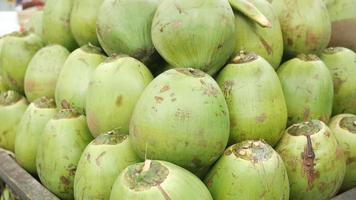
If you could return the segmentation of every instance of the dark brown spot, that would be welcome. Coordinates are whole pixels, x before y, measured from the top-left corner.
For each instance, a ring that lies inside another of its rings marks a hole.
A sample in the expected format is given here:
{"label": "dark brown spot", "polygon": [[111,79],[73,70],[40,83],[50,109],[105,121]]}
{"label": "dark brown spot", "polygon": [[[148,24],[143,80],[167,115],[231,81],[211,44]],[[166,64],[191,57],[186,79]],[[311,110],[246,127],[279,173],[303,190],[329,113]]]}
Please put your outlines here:
{"label": "dark brown spot", "polygon": [[90,162],[90,159],[91,155],[89,154],[88,153],[86,158],[88,162],[89,160]]}
{"label": "dark brown spot", "polygon": [[313,44],[317,44],[318,42],[318,38],[313,32],[309,31],[307,31],[307,33],[305,43],[306,45],[310,44],[308,45]]}
{"label": "dark brown spot", "polygon": [[119,95],[116,100],[116,104],[119,108],[122,104],[123,98],[121,94],[120,97]]}
{"label": "dark brown spot", "polygon": [[335,94],[337,94],[345,81],[346,80],[343,80],[336,76],[335,75],[333,80],[334,86],[334,90]]}
{"label": "dark brown spot", "polygon": [[347,158],[347,162],[346,160],[347,164],[348,165],[356,162],[356,157],[351,157]]}
{"label": "dark brown spot", "polygon": [[166,85],[162,87],[160,91],[160,93],[162,93],[168,91],[170,89],[169,85]]}
{"label": "dark brown spot", "polygon": [[306,135],[307,141],[307,143],[302,154],[302,175],[305,176],[306,174],[308,182],[308,186],[307,190],[310,191],[313,189],[313,184],[315,179],[318,175],[318,174],[315,170],[314,165],[315,167],[315,154],[313,150],[312,143],[310,135]]}
{"label": "dark brown spot", "polygon": [[291,38],[287,38],[287,44],[290,46],[294,45],[293,44],[293,40]]}
{"label": "dark brown spot", "polygon": [[71,107],[70,103],[66,100],[62,100],[61,103],[61,107],[64,109],[70,109]]}
{"label": "dark brown spot", "polygon": [[225,46],[223,44],[219,44],[217,48],[218,50],[223,48]]}
{"label": "dark brown spot", "polygon": [[60,182],[65,185],[67,186],[70,185],[70,181],[67,177],[63,176],[60,177]]}
{"label": "dark brown spot", "polygon": [[201,166],[201,160],[199,158],[195,157],[192,159],[193,166],[197,167],[197,168]]}
{"label": "dark brown spot", "polygon": [[259,39],[269,55],[271,55],[273,53],[273,49],[272,48],[263,37],[259,36]]}
{"label": "dark brown spot", "polygon": [[161,97],[157,96],[153,97],[155,98],[156,103],[158,103],[158,104],[162,102],[164,99]]}

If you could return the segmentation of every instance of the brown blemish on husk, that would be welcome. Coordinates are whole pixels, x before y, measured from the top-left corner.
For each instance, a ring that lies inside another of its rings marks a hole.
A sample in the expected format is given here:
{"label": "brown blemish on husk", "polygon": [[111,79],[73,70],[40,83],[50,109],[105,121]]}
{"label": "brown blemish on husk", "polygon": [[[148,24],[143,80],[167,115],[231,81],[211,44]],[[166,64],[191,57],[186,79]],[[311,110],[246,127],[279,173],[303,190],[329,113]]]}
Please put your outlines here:
{"label": "brown blemish on husk", "polygon": [[351,116],[349,117],[345,117],[340,120],[339,126],[343,129],[347,130],[351,133],[356,134],[356,118],[355,116]]}
{"label": "brown blemish on husk", "polygon": [[306,135],[307,141],[307,143],[302,154],[303,164],[302,169],[302,173],[303,177],[305,175],[307,176],[308,184],[308,191],[309,191],[313,188],[313,184],[315,179],[318,175],[318,174],[315,170],[314,165],[315,167],[315,154],[313,150],[312,144],[311,137],[310,135]]}
{"label": "brown blemish on husk", "polygon": [[305,44],[308,45],[314,45],[318,43],[318,37],[312,32],[311,31],[307,31],[306,36]]}
{"label": "brown blemish on husk", "polygon": [[241,52],[236,56],[233,58],[232,63],[235,64],[240,64],[252,62],[252,61],[257,60],[258,56],[257,54],[253,53],[247,53],[243,51],[239,51]]}
{"label": "brown blemish on husk", "polygon": [[101,157],[105,155],[106,153],[106,151],[103,151],[103,152],[99,154],[99,155],[95,160],[96,165],[99,166],[100,166],[100,161]]}
{"label": "brown blemish on husk", "polygon": [[338,94],[339,91],[342,86],[346,81],[341,79],[342,78],[338,77],[338,74],[334,74],[333,81],[334,86],[334,90],[335,94]]}
{"label": "brown blemish on husk", "polygon": [[67,177],[63,176],[60,177],[60,182],[66,186],[70,185],[70,181]]}
{"label": "brown blemish on husk", "polygon": [[264,123],[266,120],[267,119],[267,115],[264,113],[256,117],[256,122],[262,124],[260,123]]}
{"label": "brown blemish on husk", "polygon": [[119,108],[122,104],[123,99],[122,95],[119,95],[116,99],[116,104]]}
{"label": "brown blemish on husk", "polygon": [[175,68],[177,69],[173,69],[176,70],[178,72],[179,72],[188,76],[194,77],[196,78],[200,78],[205,77],[206,74],[200,70],[191,68]]}
{"label": "brown blemish on husk", "polygon": [[270,55],[273,53],[273,49],[272,48],[264,38],[260,36],[259,37],[258,35],[259,39],[266,50],[269,56]]}
{"label": "brown blemish on husk", "polygon": [[64,109],[70,109],[71,107],[70,103],[66,100],[62,100],[61,103],[61,107]]}
{"label": "brown blemish on husk", "polygon": [[304,121],[305,121],[309,120],[310,112],[310,108],[304,108],[303,117]]}
{"label": "brown blemish on husk", "polygon": [[160,89],[160,93],[163,93],[169,90],[170,90],[170,86],[169,85],[165,85]]}
{"label": "brown blemish on husk", "polygon": [[154,98],[157,104],[163,103],[161,102],[165,99],[159,96],[155,96]]}
{"label": "brown blemish on husk", "polygon": [[55,102],[53,98],[43,97],[41,97],[37,99],[33,102],[36,107],[39,108],[55,108],[56,106]]}
{"label": "brown blemish on husk", "polygon": [[0,105],[4,106],[8,106],[16,103],[22,99],[23,97],[18,93],[14,91],[9,91],[5,92],[1,94],[0,95]]}

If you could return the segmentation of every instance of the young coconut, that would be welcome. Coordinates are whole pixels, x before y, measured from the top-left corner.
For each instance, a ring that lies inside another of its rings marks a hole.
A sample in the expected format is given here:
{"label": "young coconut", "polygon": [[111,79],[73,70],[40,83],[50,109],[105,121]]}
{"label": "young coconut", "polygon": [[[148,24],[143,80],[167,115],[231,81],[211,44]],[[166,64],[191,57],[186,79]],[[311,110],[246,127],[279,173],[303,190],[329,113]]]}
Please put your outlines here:
{"label": "young coconut", "polygon": [[277,14],[274,11],[271,5],[267,1],[255,0],[249,0],[254,5],[267,17],[271,24],[271,27],[261,27],[261,25],[252,20],[239,11],[235,11],[235,16],[236,42],[234,55],[238,54],[242,50],[256,53],[265,59],[276,69],[278,68],[282,58],[283,52],[283,40],[281,28]]}
{"label": "young coconut", "polygon": [[37,35],[43,40],[43,11],[41,10],[42,11],[37,11],[33,14],[29,20],[25,25],[25,31],[33,33]]}
{"label": "young coconut", "polygon": [[45,41],[51,44],[59,44],[65,47],[70,51],[74,50],[78,46],[71,32],[70,25],[70,16],[74,0],[47,0],[44,7],[43,14],[43,36]]}
{"label": "young coconut", "polygon": [[42,97],[32,102],[26,110],[19,124],[16,135],[15,146],[15,153],[17,162],[27,171],[32,174],[36,174],[36,159],[37,151],[40,139],[44,128],[48,121],[57,113],[54,100],[44,97]]}
{"label": "young coconut", "polygon": [[96,32],[96,24],[98,11],[101,5],[104,0],[74,0],[70,18],[70,25],[72,33],[75,39],[80,46],[82,46],[90,43],[96,46],[99,46],[99,43]]}
{"label": "young coconut", "polygon": [[211,194],[201,180],[188,171],[176,165],[165,161],[152,160],[146,160],[145,163],[140,163],[129,166],[122,172],[120,174],[113,185],[110,200],[144,199],[149,200],[212,200]]}
{"label": "young coconut", "polygon": [[268,0],[272,5],[276,12],[279,18],[282,30],[284,43],[284,49],[287,56],[292,57],[302,53],[309,54],[318,54],[328,45],[331,34],[331,24],[326,6],[323,0],[292,0],[288,1],[282,0]]}
{"label": "young coconut", "polygon": [[151,28],[153,17],[159,4],[163,0],[123,0],[119,1],[113,0],[105,0],[100,8],[97,19],[97,34],[101,45],[107,54],[111,56],[121,54],[126,54],[135,58],[148,65],[148,66],[158,58],[158,55],[152,43],[151,34]]}
{"label": "young coconut", "polygon": [[356,41],[355,37],[356,27],[356,0],[327,0],[327,6],[332,24],[332,32],[330,41],[329,46],[340,46],[352,49],[354,51],[356,51]]}
{"label": "young coconut", "polygon": [[333,48],[332,47],[327,49],[321,54],[321,58],[331,73],[333,79],[334,87],[333,112],[334,115],[344,113],[349,113],[356,114],[356,78],[356,53],[346,48],[339,47]]}
{"label": "young coconut", "polygon": [[65,110],[62,110],[47,123],[45,127],[39,143],[36,161],[37,172],[42,184],[61,199],[65,200],[69,199],[73,199],[74,194],[73,187],[75,174],[80,157],[85,148],[89,143],[93,139],[89,131],[86,123],[85,116],[79,114],[74,110],[69,109]]}
{"label": "young coconut", "polygon": [[0,94],[0,147],[14,152],[14,147],[17,129],[21,119],[28,105],[26,99],[18,93],[14,91],[8,91]]}
{"label": "young coconut", "polygon": [[282,85],[283,90],[286,101],[288,113],[288,125],[290,125],[304,121],[308,121],[312,119],[318,119],[326,123],[327,123],[332,113],[333,95],[333,85],[332,78],[328,69],[322,61],[316,55],[306,55],[302,54],[295,58],[290,60],[281,65],[277,72]]}
{"label": "young coconut", "polygon": [[332,130],[334,134],[342,149],[344,150],[346,158],[346,173],[341,187],[341,191],[345,191],[356,187],[356,115],[348,114],[341,114],[332,118],[329,124],[330,129]]}
{"label": "young coconut", "polygon": [[338,192],[344,177],[346,164],[344,154],[331,130],[321,121],[317,120],[311,120],[313,121],[304,122],[292,125],[286,130],[284,135],[278,145],[276,149],[284,161],[287,170],[290,186],[290,199],[310,199],[327,200],[334,196]]}
{"label": "young coconut", "polygon": [[121,133],[117,130],[114,130],[99,136],[87,146],[82,155],[77,167],[77,169],[74,181],[74,196],[76,200],[102,199],[104,200],[110,198],[111,189],[116,179],[122,170],[123,170],[128,166],[141,161],[135,153],[132,148],[127,134]]}
{"label": "young coconut", "polygon": [[220,73],[216,79],[222,89],[229,108],[230,118],[230,143],[232,144],[246,140],[257,139],[263,139],[273,146],[279,141],[286,127],[287,119],[287,109],[281,84],[276,73],[270,64],[263,58],[253,53],[247,53],[241,52]]}
{"label": "young coconut", "polygon": [[235,31],[234,14],[227,0],[164,0],[158,7],[152,22],[152,40],[155,47],[162,57],[172,66],[178,68],[197,68],[212,75],[218,71],[225,63],[234,51],[235,41]]}
{"label": "young coconut", "polygon": [[7,36],[2,39],[2,45],[0,59],[0,65],[2,68],[2,73],[5,85],[10,89],[22,93],[24,92],[24,79],[27,67],[30,61],[35,54],[39,49],[43,47],[43,44],[41,40],[37,35],[30,33],[17,33],[17,32]]}
{"label": "young coconut", "polygon": [[167,71],[161,74],[152,81],[143,92],[136,105],[131,119],[130,128],[130,137],[134,148],[140,157],[145,158],[146,154],[149,158],[168,161],[183,167],[199,175],[203,175],[207,169],[224,151],[228,141],[229,135],[229,113],[225,99],[223,94],[215,80],[207,74],[199,70],[190,68],[175,68]]}
{"label": "young coconut", "polygon": [[151,81],[153,77],[149,70],[144,64],[133,58],[129,57],[119,57],[109,58],[103,63],[97,67],[92,76],[89,86],[86,98],[86,106],[87,122],[91,133],[95,136],[108,131],[119,128],[124,133],[129,134],[129,125],[133,110],[139,97],[145,88]]}
{"label": "young coconut", "polygon": [[222,157],[216,163],[205,179],[205,182],[214,199],[217,200],[253,199],[270,199],[289,200],[289,183],[286,169],[280,156],[273,149],[273,148],[263,141],[257,140],[249,140],[231,146],[227,149]]}
{"label": "young coconut", "polygon": [[55,97],[56,103],[58,108],[73,108],[83,114],[85,113],[85,101],[90,79],[94,71],[98,65],[104,61],[106,57],[100,48],[93,46],[89,44],[82,47],[72,52],[64,63],[63,67],[59,75],[55,91]]}
{"label": "young coconut", "polygon": [[69,54],[68,50],[64,47],[60,45],[49,45],[39,50],[33,57],[28,65],[25,76],[24,81],[24,88],[27,99],[31,102],[41,97],[45,96],[49,98],[54,98],[55,94],[55,90],[57,82],[58,77],[63,65]]}

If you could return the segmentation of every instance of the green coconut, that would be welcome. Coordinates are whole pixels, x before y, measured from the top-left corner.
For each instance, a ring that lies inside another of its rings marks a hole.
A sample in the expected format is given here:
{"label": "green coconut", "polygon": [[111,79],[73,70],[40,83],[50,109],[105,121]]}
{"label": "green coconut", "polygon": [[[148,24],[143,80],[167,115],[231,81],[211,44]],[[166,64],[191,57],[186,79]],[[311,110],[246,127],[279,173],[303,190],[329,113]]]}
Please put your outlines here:
{"label": "green coconut", "polygon": [[15,140],[16,136],[17,129],[21,119],[28,105],[26,99],[18,93],[14,91],[8,91],[0,94],[0,147],[12,151],[14,151]]}
{"label": "green coconut", "polygon": [[302,54],[297,57],[286,62],[279,68],[277,72],[281,82],[287,106],[288,114],[288,124],[291,125],[296,123],[313,119],[318,119],[326,123],[327,123],[332,113],[333,95],[333,83],[332,78],[328,69],[322,61],[316,55],[306,55]]}
{"label": "green coconut", "polygon": [[257,23],[249,18],[239,11],[235,11],[235,21],[236,35],[235,33],[236,41],[234,56],[242,50],[256,53],[265,59],[276,69],[278,68],[282,58],[283,52],[283,40],[281,28],[277,14],[274,11],[271,5],[267,1],[255,0],[249,0],[254,5],[268,18],[271,23],[271,27],[262,27]]}
{"label": "green coconut", "polygon": [[27,67],[30,61],[35,54],[39,49],[43,47],[43,44],[41,40],[37,35],[30,33],[14,33],[7,36],[2,39],[3,41],[0,58],[0,65],[2,68],[2,73],[5,85],[10,89],[23,93],[24,91],[24,79]]}
{"label": "green coconut", "polygon": [[74,0],[70,18],[70,25],[72,33],[77,42],[80,46],[85,45],[90,43],[96,46],[99,46],[99,43],[96,32],[96,21],[98,12],[101,5],[104,0]]}
{"label": "green coconut", "polygon": [[268,0],[272,5],[279,17],[283,35],[284,44],[284,48],[286,55],[292,57],[302,53],[309,54],[316,54],[321,52],[328,45],[331,34],[331,24],[327,8],[323,0],[292,0],[288,1],[282,0]]}
{"label": "green coconut", "polygon": [[156,60],[158,55],[152,43],[151,34],[151,26],[154,14],[159,4],[162,0],[123,0],[119,1],[115,0],[105,0],[103,3],[99,11],[97,19],[97,32],[100,44],[108,55],[127,54],[141,61],[146,64],[149,64]]}
{"label": "green coconut", "polygon": [[118,129],[99,136],[86,147],[78,164],[74,182],[74,195],[76,200],[87,200],[92,199],[101,200],[99,199],[105,200],[110,198],[111,189],[116,179],[120,173],[122,171],[128,166],[137,163],[141,161],[132,148],[127,134],[120,133]]}
{"label": "green coconut", "polygon": [[354,51],[356,51],[356,41],[355,37],[356,27],[356,0],[327,0],[327,6],[332,24],[332,32],[330,41],[329,46],[340,46],[352,49]]}
{"label": "green coconut", "polygon": [[90,45],[86,45],[71,53],[68,58],[65,62],[58,78],[58,79],[55,91],[55,95],[56,103],[58,108],[66,108],[70,107],[75,109],[81,113],[85,113],[85,100],[91,76],[97,66],[104,61],[106,57],[104,55],[100,48]]}
{"label": "green coconut", "polygon": [[148,158],[168,161],[183,167],[195,173],[200,176],[204,174],[209,166],[223,153],[228,142],[230,125],[228,108],[223,94],[215,80],[207,74],[199,70],[190,68],[179,68],[169,70],[161,74],[152,81],[147,87],[142,94],[136,105],[130,124],[130,137],[134,148],[141,158]]}
{"label": "green coconut", "polygon": [[145,163],[140,163],[128,166],[119,176],[114,183],[110,197],[110,200],[144,199],[145,200],[212,200],[211,194],[201,180],[188,171],[176,165],[165,161],[152,160],[146,160]]}
{"label": "green coconut", "polygon": [[151,81],[153,79],[152,75],[148,69],[144,64],[133,58],[129,57],[115,57],[113,58],[109,58],[103,63],[97,67],[92,76],[86,96],[86,106],[87,122],[91,133],[95,136],[108,131],[119,128],[124,133],[129,134],[129,125],[133,110],[139,97],[145,88]]}
{"label": "green coconut", "polygon": [[79,114],[75,111],[71,109],[62,110],[47,123],[45,127],[38,146],[36,161],[37,172],[42,184],[49,190],[62,200],[73,199],[74,195],[73,187],[74,183],[74,178],[79,160],[85,148],[91,141],[93,139],[87,127],[85,116]]}
{"label": "green coconut", "polygon": [[289,183],[286,169],[280,156],[273,149],[273,148],[263,141],[257,140],[249,140],[231,146],[227,149],[222,157],[216,163],[205,179],[205,182],[214,199],[217,200],[253,199],[258,199],[273,200],[277,199],[282,200],[289,200]]}
{"label": "green coconut", "polygon": [[253,53],[246,54],[242,52],[233,59],[232,63],[229,64],[218,74],[217,81],[224,94],[229,108],[230,118],[230,143],[232,144],[246,140],[257,139],[263,139],[273,146],[278,142],[286,127],[287,117],[287,109],[281,84],[276,73],[271,65],[263,58]]}
{"label": "green coconut", "polygon": [[346,171],[342,186],[341,187],[341,191],[349,190],[356,187],[356,115],[348,114],[339,114],[341,115],[334,116],[331,120],[329,124],[330,129],[331,129],[340,145],[343,150],[344,150],[346,158]]}
{"label": "green coconut", "polygon": [[152,21],[152,40],[155,47],[162,57],[172,66],[178,68],[196,68],[211,74],[216,73],[225,63],[229,58],[233,52],[235,47],[235,31],[234,14],[227,0],[165,0],[159,6]]}
{"label": "green coconut", "polygon": [[321,58],[331,73],[333,79],[334,87],[333,112],[334,115],[344,113],[349,113],[356,114],[356,78],[356,53],[346,48],[338,47],[336,48],[328,48],[321,54]]}
{"label": "green coconut", "polygon": [[313,120],[292,125],[286,131],[276,149],[282,158],[287,170],[290,186],[290,199],[309,199],[328,200],[337,193],[342,183],[344,177],[346,165],[344,153],[338,144],[334,135],[331,131],[322,121],[317,120]]}
{"label": "green coconut", "polygon": [[38,98],[45,96],[49,98],[54,98],[57,81],[58,77],[63,65],[69,54],[68,50],[64,47],[60,45],[49,45],[39,50],[33,57],[28,65],[25,76],[24,81],[24,88],[27,99],[31,102]]}
{"label": "green coconut", "polygon": [[74,0],[47,0],[44,7],[43,14],[43,36],[45,41],[51,44],[59,44],[65,47],[70,51],[74,50],[78,46],[71,32],[70,25],[70,16]]}
{"label": "green coconut", "polygon": [[33,33],[37,35],[42,39],[43,39],[43,11],[41,10],[42,11],[37,11],[33,14],[29,20],[25,25],[24,30],[25,28],[25,31]]}
{"label": "green coconut", "polygon": [[17,162],[27,171],[33,174],[37,174],[36,167],[36,156],[39,143],[44,128],[48,121],[57,113],[54,101],[55,100],[44,97],[42,97],[32,102],[26,110],[18,126],[15,143],[15,153]]}

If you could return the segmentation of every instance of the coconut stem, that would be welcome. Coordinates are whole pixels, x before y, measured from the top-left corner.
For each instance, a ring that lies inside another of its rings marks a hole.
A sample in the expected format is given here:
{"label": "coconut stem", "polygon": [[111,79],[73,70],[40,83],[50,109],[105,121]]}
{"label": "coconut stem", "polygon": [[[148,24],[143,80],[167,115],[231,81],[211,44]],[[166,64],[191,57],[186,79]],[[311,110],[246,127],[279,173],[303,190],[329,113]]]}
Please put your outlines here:
{"label": "coconut stem", "polygon": [[150,168],[152,160],[145,160],[144,165],[142,171],[143,172],[147,172]]}

